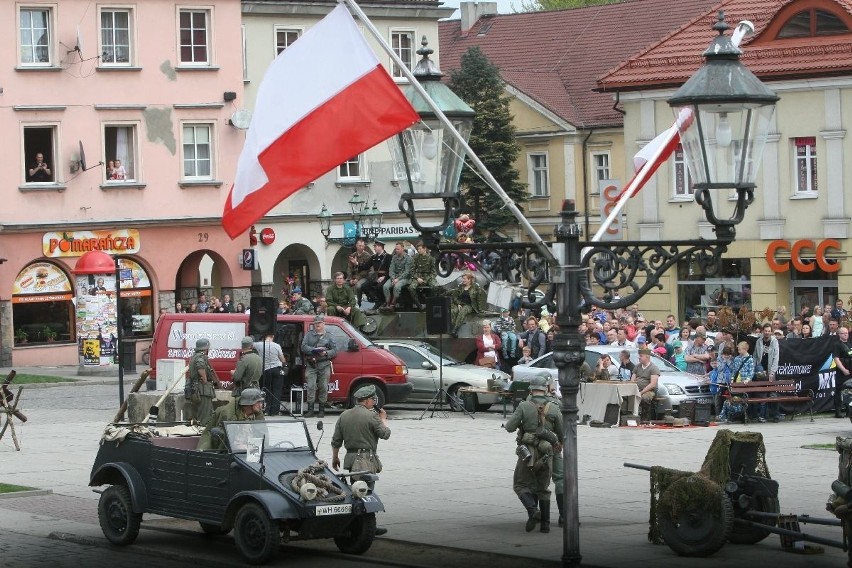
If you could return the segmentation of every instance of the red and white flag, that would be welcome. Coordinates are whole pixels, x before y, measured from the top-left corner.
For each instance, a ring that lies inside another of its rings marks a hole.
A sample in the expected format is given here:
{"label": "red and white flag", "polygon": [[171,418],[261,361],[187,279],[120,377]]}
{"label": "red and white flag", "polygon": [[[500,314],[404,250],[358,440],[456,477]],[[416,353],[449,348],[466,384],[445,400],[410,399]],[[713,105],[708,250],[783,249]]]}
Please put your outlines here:
{"label": "red and white flag", "polygon": [[337,166],[419,121],[420,117],[371,50],[346,7],[341,4],[277,57],[269,67],[259,88],[254,114],[238,164],[235,181],[224,207],[222,225],[231,238],[235,238],[284,199]]}

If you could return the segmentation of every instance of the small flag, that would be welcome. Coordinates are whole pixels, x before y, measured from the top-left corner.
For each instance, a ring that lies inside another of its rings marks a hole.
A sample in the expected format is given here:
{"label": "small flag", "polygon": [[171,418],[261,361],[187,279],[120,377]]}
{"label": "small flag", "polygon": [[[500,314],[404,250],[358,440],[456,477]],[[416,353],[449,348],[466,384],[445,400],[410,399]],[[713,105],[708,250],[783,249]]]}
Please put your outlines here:
{"label": "small flag", "polygon": [[278,56],[269,67],[259,88],[254,114],[238,164],[235,181],[224,207],[222,225],[233,240],[279,203],[309,183],[337,166],[419,121],[419,116],[371,50],[346,7],[342,3]]}

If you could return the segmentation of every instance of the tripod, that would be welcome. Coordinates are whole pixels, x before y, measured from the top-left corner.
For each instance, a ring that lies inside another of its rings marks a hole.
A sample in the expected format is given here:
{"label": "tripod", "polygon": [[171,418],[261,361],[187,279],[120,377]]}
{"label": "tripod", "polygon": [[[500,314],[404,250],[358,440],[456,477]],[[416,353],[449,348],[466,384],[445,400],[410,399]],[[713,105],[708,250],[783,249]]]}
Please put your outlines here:
{"label": "tripod", "polygon": [[449,400],[451,405],[454,405],[472,419],[476,419],[465,407],[462,400],[457,396],[446,391],[443,384],[443,332],[439,334],[439,355],[440,359],[438,367],[439,373],[439,389],[433,397],[428,405],[423,411],[419,419],[422,420],[427,411],[431,410],[430,418],[434,417],[436,411],[447,417],[447,415],[443,408],[444,396]]}

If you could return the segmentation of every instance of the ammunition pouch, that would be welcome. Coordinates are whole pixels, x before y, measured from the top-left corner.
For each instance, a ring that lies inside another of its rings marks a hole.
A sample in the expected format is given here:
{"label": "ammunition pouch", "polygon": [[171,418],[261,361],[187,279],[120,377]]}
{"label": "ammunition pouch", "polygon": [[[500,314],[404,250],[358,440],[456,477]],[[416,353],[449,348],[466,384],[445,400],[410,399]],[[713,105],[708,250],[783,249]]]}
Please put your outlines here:
{"label": "ammunition pouch", "polygon": [[191,400],[193,394],[197,392],[197,382],[188,381],[185,383],[184,394],[186,400]]}

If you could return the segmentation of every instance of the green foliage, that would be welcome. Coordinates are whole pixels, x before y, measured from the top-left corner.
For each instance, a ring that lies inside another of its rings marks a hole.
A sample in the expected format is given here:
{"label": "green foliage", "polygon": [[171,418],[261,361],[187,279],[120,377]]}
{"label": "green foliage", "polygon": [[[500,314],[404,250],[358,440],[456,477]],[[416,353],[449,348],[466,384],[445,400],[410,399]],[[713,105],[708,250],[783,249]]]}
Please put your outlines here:
{"label": "green foliage", "polygon": [[5,493],[10,493],[15,492],[35,490],[37,488],[4,483],[0,483],[0,494]]}
{"label": "green foliage", "polygon": [[522,0],[520,8],[517,12],[530,12],[551,11],[578,8],[588,6],[610,4],[622,2],[625,0],[528,0]]}
{"label": "green foliage", "polygon": [[77,382],[77,379],[65,377],[48,375],[38,375],[24,374],[18,373],[13,380],[13,385],[32,384],[49,383],[72,382]]}
{"label": "green foliage", "polygon": [[[509,196],[518,204],[526,200],[526,184],[519,182],[519,173],[514,164],[520,153],[509,105],[509,99],[504,90],[504,83],[496,66],[490,62],[478,47],[474,47],[462,56],[460,68],[451,74],[449,87],[476,111],[469,145]],[[514,216],[504,205],[502,201],[472,167],[467,167],[462,170],[460,186],[464,202],[463,212],[472,214],[476,221],[477,232],[496,230],[516,222]]]}

